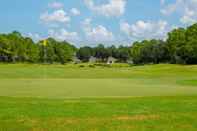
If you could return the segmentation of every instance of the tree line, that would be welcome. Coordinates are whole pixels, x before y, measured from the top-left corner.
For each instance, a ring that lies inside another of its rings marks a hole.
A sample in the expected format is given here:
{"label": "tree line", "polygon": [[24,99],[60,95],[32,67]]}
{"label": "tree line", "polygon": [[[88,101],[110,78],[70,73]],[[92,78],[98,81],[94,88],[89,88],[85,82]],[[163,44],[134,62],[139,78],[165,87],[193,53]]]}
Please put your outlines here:
{"label": "tree line", "polygon": [[0,34],[0,61],[3,62],[13,62],[11,63],[20,62],[40,63],[46,62],[47,63],[51,63],[58,62],[63,64],[67,62],[72,61],[72,58],[75,51],[76,53],[76,49],[77,48],[65,41],[61,42],[59,42],[52,38],[48,38],[47,41],[47,46],[43,45],[43,41],[40,41],[36,43],[30,38],[28,37],[23,37],[19,32],[15,31],[14,32],[7,34]]}
{"label": "tree line", "polygon": [[84,62],[88,62],[91,57],[95,57],[97,60],[98,61],[102,62],[106,62],[109,57],[114,57],[118,62],[122,62],[123,63],[128,61],[126,60],[129,60],[131,56],[130,53],[130,47],[125,46],[121,46],[117,47],[112,45],[113,46],[107,47],[103,46],[105,45],[100,44],[99,45],[95,47],[91,47],[87,46],[79,48],[79,49],[76,54],[78,58]]}
{"label": "tree line", "polygon": [[187,64],[197,64],[197,24],[194,24],[186,28],[179,28],[175,29],[168,33],[168,36],[166,40],[157,40],[157,39],[138,41],[134,42],[131,46],[121,46],[117,47],[115,46],[105,47],[102,43],[95,47],[86,46],[78,48],[65,41],[60,42],[52,38],[47,38],[47,46],[43,45],[43,41],[35,42],[30,38],[22,36],[19,32],[15,31],[11,33],[7,34],[0,34],[0,62],[13,62],[11,63],[19,62],[42,63],[59,63],[64,64],[73,60],[75,56],[83,62],[88,62],[91,57],[95,57],[99,62],[107,62],[108,57],[112,57],[116,58],[118,62],[127,62],[128,60],[132,60],[134,64],[156,64],[160,63]]}
{"label": "tree line", "polygon": [[131,48],[131,55],[135,64],[147,64],[152,63],[156,64],[161,63],[183,64],[197,64],[197,24],[193,24],[193,25],[186,28],[187,29],[181,28],[179,28],[175,29],[168,33],[168,36],[166,41],[158,40],[145,40],[141,42],[134,42],[133,46]]}

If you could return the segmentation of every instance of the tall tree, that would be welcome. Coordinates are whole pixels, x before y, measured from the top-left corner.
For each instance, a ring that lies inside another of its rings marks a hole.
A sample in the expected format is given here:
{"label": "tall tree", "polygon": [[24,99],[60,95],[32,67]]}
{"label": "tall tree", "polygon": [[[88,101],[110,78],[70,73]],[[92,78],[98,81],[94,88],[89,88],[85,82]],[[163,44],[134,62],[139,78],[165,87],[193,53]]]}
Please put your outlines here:
{"label": "tall tree", "polygon": [[77,57],[84,62],[88,62],[90,57],[94,55],[93,53],[93,49],[91,47],[85,46],[86,47],[82,47],[78,50],[77,55]]}
{"label": "tall tree", "polygon": [[186,37],[185,32],[187,31],[183,28],[177,28],[179,29],[174,29],[172,32],[168,33],[167,46],[167,48],[171,58],[170,57],[171,63],[180,63],[180,61],[181,61],[179,56],[177,54],[177,49],[178,51],[181,47],[182,49],[182,46],[185,46],[186,42]]}

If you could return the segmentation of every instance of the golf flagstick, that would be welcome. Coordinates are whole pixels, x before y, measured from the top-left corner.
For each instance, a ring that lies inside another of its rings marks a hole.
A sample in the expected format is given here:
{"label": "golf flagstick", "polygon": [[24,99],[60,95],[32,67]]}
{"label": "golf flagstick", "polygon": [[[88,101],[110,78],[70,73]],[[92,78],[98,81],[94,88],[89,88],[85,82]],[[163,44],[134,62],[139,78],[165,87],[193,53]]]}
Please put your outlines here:
{"label": "golf flagstick", "polygon": [[44,62],[43,60],[44,64],[44,71],[43,78],[46,79],[46,69],[45,64],[47,64],[47,49],[46,51],[47,44],[47,40],[45,40],[43,41],[44,53]]}

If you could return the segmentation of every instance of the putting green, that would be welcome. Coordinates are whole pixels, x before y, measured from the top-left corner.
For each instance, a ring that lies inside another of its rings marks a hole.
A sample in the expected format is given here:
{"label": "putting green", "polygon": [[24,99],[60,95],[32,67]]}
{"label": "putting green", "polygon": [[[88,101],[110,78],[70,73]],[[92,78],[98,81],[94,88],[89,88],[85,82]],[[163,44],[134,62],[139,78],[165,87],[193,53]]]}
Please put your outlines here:
{"label": "putting green", "polygon": [[142,80],[136,79],[4,79],[0,81],[1,85],[0,90],[0,96],[4,96],[25,97],[31,97],[54,98],[65,98],[72,97],[70,98],[85,97],[117,97],[140,96],[157,96],[178,95],[190,95],[197,94],[197,88],[193,86],[186,86],[176,85],[176,83],[168,83],[164,81],[159,81],[155,82],[155,80],[151,79],[140,79]]}
{"label": "putting green", "polygon": [[125,97],[148,96],[163,96],[186,95],[197,95],[197,88],[195,84],[195,80],[197,80],[197,66],[165,65],[166,64],[160,65],[136,66],[137,67],[113,67],[109,68],[105,67],[99,67],[91,68],[86,64],[84,68],[80,68],[79,65],[38,65],[18,64],[8,65],[4,64],[0,66],[0,96],[19,97],[30,97],[53,98],[69,98],[92,97]]}

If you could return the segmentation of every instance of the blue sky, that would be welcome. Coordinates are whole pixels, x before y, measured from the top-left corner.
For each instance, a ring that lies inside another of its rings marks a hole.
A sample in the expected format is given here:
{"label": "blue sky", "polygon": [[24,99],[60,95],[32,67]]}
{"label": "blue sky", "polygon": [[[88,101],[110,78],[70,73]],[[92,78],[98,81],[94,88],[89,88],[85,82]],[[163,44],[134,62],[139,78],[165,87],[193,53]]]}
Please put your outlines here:
{"label": "blue sky", "polygon": [[67,40],[79,46],[82,45],[93,45],[98,43],[113,44],[128,44],[136,40],[149,39],[155,38],[160,39],[165,39],[167,32],[177,27],[184,27],[196,22],[197,18],[197,0],[19,0],[5,0],[0,2],[0,33],[7,33],[15,30],[20,31],[23,35],[32,37],[35,40],[43,39],[49,37],[53,37],[59,40]]}

